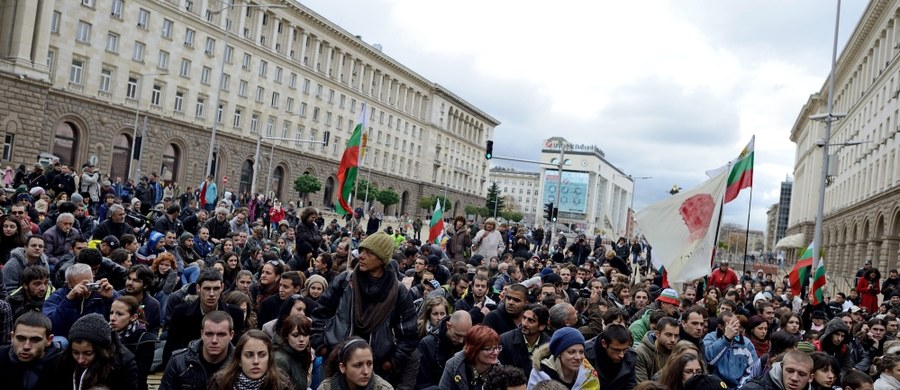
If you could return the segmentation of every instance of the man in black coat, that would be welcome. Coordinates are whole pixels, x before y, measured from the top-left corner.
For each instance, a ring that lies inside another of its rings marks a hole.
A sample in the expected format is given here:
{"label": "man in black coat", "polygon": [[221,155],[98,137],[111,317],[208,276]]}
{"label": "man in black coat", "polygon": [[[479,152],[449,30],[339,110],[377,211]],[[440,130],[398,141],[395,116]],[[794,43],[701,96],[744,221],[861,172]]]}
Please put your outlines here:
{"label": "man in black coat", "polygon": [[503,305],[492,311],[487,314],[484,319],[483,324],[490,327],[500,334],[513,330],[522,322],[524,310],[528,303],[527,296],[527,288],[520,284],[513,284],[508,288]]}
{"label": "man in black coat", "polygon": [[58,376],[54,376],[64,351],[53,341],[52,326],[49,318],[39,312],[28,312],[18,318],[15,322],[12,333],[12,344],[0,348],[0,375],[4,382],[3,389],[38,389],[53,388]]}
{"label": "man in black coat", "polygon": [[463,349],[466,334],[473,324],[468,311],[457,311],[445,318],[439,323],[437,331],[428,335],[419,342],[418,349],[421,359],[416,384],[416,389],[424,389],[438,385],[446,363],[455,354]]}
{"label": "man in black coat", "polygon": [[216,310],[224,311],[231,315],[234,325],[234,338],[240,338],[244,331],[244,315],[241,309],[233,305],[226,304],[220,300],[224,287],[223,276],[219,271],[212,268],[202,270],[196,282],[198,296],[195,301],[182,303],[173,310],[170,320],[167,324],[168,328],[168,337],[163,354],[164,364],[175,350],[188,347],[190,341],[200,338],[203,315]]}
{"label": "man in black coat", "polygon": [[597,371],[599,381],[604,384],[604,390],[631,390],[637,385],[635,368],[637,359],[636,352],[631,348],[632,340],[631,333],[623,326],[614,324],[607,327],[602,334],[587,342],[585,346],[585,356]]}
{"label": "man in black coat", "polygon": [[533,366],[532,361],[532,353],[536,348],[549,342],[550,338],[545,332],[549,319],[549,311],[540,304],[534,304],[525,309],[523,316],[522,326],[499,335],[502,349],[499,355],[499,360],[503,365],[518,367],[524,372],[527,378],[530,374]]}
{"label": "man in black coat", "polygon": [[276,319],[279,315],[283,303],[291,296],[300,292],[304,288],[299,271],[289,271],[282,273],[279,282],[278,294],[270,296],[261,301],[257,319],[259,329],[267,322]]}
{"label": "man in black coat", "polygon": [[188,347],[174,352],[170,362],[165,367],[165,371],[160,384],[159,389],[163,390],[188,388],[197,389],[205,389],[210,378],[222,367],[228,362],[234,348],[231,344],[234,334],[234,324],[230,315],[222,311],[213,311],[206,314],[202,320],[201,337],[197,340],[191,341]]}

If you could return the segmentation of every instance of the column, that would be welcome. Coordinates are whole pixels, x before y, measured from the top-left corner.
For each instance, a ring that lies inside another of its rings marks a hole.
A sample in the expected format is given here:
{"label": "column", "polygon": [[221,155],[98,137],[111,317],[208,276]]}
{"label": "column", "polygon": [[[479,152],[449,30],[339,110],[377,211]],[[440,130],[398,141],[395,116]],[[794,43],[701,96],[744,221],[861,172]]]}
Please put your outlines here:
{"label": "column", "polygon": [[313,39],[315,39],[315,44],[313,47],[313,53],[312,60],[310,65],[317,71],[321,71],[321,67],[319,63],[319,58],[322,42],[320,38],[314,35]]}
{"label": "column", "polygon": [[337,77],[339,81],[346,84],[346,79],[347,75],[346,66],[345,59],[346,61],[346,53],[341,52],[339,59]]}
{"label": "column", "polygon": [[287,47],[285,52],[287,56],[293,60],[297,60],[297,28],[288,22],[289,29],[290,27],[290,32],[288,36],[288,42]]}
{"label": "column", "polygon": [[231,9],[223,12],[236,16],[237,23],[235,25],[236,30],[233,30],[238,37],[244,37],[244,30],[246,27],[247,20],[246,19],[246,12],[243,7],[234,7]]}
{"label": "column", "polygon": [[301,30],[300,33],[301,38],[300,39],[298,60],[304,65],[308,66],[307,53],[307,47],[308,43],[309,35],[306,30]]}
{"label": "column", "polygon": [[[3,41],[0,53],[3,57],[13,59],[14,62],[20,62],[24,64],[30,64],[31,60],[33,38],[37,15],[37,3],[32,1],[22,0],[15,0],[11,1],[7,1],[3,15],[14,15],[14,19],[10,23],[3,27],[2,37]],[[92,30],[92,34],[97,34],[98,32]],[[5,25],[8,20],[4,20]]]}
{"label": "column", "polygon": [[250,17],[254,17],[254,31],[251,32],[251,36],[250,38],[255,44],[264,47],[266,46],[260,44],[260,38],[262,35],[262,21],[265,11],[260,11],[258,10],[252,13],[254,14]]}
{"label": "column", "polygon": [[331,78],[333,73],[331,68],[332,64],[333,54],[334,56],[334,50],[333,46],[329,43],[325,42],[324,54],[326,58],[325,59],[325,65],[321,70],[327,77]]}
{"label": "column", "polygon": [[46,57],[49,49],[50,33],[50,25],[55,4],[55,0],[41,0],[38,4],[37,14],[38,18],[35,24],[34,35],[34,41],[31,50],[31,59],[35,67],[42,69],[46,69]]}

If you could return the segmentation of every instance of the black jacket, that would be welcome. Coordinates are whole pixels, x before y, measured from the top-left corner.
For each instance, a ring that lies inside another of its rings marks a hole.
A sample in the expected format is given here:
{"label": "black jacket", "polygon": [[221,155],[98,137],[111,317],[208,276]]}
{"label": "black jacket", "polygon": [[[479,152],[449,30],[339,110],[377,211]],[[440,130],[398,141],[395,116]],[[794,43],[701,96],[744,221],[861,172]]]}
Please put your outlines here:
{"label": "black jacket", "polygon": [[416,389],[424,389],[438,385],[446,363],[454,354],[462,349],[462,345],[455,347],[452,342],[447,336],[446,331],[446,324],[449,320],[448,316],[439,322],[437,331],[427,335],[419,342],[418,349],[421,360],[419,366],[416,384]]}
{"label": "black jacket", "polygon": [[[188,347],[189,343],[193,340],[199,339],[201,330],[203,314],[200,307],[200,301],[199,298],[193,301],[184,303],[174,308],[170,319],[168,323],[168,336],[164,350],[163,359],[165,363],[175,350]],[[233,340],[238,340],[244,332],[244,312],[238,307],[220,302],[217,309],[226,311],[231,316],[234,324],[234,333]]]}
{"label": "black jacket", "polygon": [[[98,386],[104,386],[109,389],[137,390],[139,388],[138,381],[138,371],[134,354],[119,342],[118,337],[114,335],[114,341],[118,346],[118,352],[113,353],[112,363],[113,367],[108,377],[98,379]],[[63,358],[60,364],[60,370],[53,374],[60,383],[61,387],[57,388],[70,388],[72,385],[72,379],[76,369],[74,359],[67,359]]]}
{"label": "black jacket", "polygon": [[[500,351],[499,360],[503,365],[519,367],[524,372],[526,377],[529,377],[533,367],[532,354],[527,349],[521,327],[517,328],[500,335],[500,343],[503,349]],[[550,338],[547,334],[542,332],[536,346],[540,346],[550,342]]]}
{"label": "black jacket", "polygon": [[153,230],[164,234],[168,231],[173,231],[176,233],[176,237],[180,237],[184,231],[184,227],[181,221],[177,217],[170,221],[168,214],[164,214],[155,221]]}
{"label": "black jacket", "polygon": [[257,317],[258,327],[262,329],[262,325],[269,321],[277,318],[281,309],[281,307],[284,301],[276,294],[266,298],[261,301]]}
{"label": "black jacket", "polygon": [[3,381],[3,388],[12,390],[41,389],[54,388],[60,361],[64,351],[59,348],[57,344],[53,343],[45,349],[43,357],[37,362],[33,364],[20,363],[11,345],[0,347],[0,377]]}
{"label": "black jacket", "polygon": [[499,305],[497,309],[493,310],[486,315],[482,324],[491,328],[499,334],[502,334],[517,328],[517,326],[514,321],[505,311],[505,307],[503,305]]}
{"label": "black jacket", "polygon": [[634,388],[637,384],[635,366],[636,368],[637,354],[633,349],[629,348],[626,352],[619,370],[614,377],[607,377],[600,368],[606,366],[606,363],[602,362],[600,354],[606,354],[600,342],[600,335],[586,342],[585,347],[585,356],[597,371],[598,378],[604,390],[629,390]]}
{"label": "black jacket", "polygon": [[44,301],[44,296],[39,300],[29,300],[25,288],[20,287],[10,293],[6,300],[11,307],[12,317],[10,321],[12,323],[20,316],[30,311],[41,313],[42,308]]}
{"label": "black jacket", "polygon": [[92,234],[93,239],[101,240],[110,234],[120,239],[125,234],[134,234],[134,229],[126,222],[118,224],[113,223],[109,218],[99,224],[93,231]]}
{"label": "black jacket", "polygon": [[215,217],[214,217],[207,220],[204,226],[208,228],[210,235],[210,239],[214,238],[220,240],[226,238],[228,234],[231,230],[230,225],[227,219],[220,223]]}
{"label": "black jacket", "polygon": [[[187,348],[182,349],[175,351],[165,369],[159,388],[161,390],[200,389],[206,389],[208,381],[215,373],[207,373],[201,361],[202,343],[200,339],[191,341]],[[234,346],[229,345],[227,354],[228,358],[232,355]],[[228,359],[227,357],[223,364],[227,363]]]}
{"label": "black jacket", "polygon": [[126,338],[121,338],[122,344],[135,355],[135,360],[137,368],[138,389],[144,390],[148,390],[147,379],[153,361],[157,340],[156,334],[143,330],[139,330],[130,335]]}

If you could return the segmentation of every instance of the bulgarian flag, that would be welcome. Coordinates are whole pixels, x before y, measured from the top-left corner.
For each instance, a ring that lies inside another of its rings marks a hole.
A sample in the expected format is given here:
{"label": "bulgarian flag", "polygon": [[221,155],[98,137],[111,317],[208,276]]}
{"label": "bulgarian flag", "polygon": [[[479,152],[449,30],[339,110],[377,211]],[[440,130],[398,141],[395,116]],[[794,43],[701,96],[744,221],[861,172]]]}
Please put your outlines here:
{"label": "bulgarian flag", "polygon": [[735,199],[741,190],[752,186],[753,176],[754,152],[755,134],[751,139],[748,145],[744,148],[739,156],[734,162],[729,164],[731,168],[727,183],[725,201],[727,203]]}
{"label": "bulgarian flag", "polygon": [[[791,290],[793,295],[800,296],[802,292],[802,285],[808,280],[810,271],[812,266],[813,256],[813,247],[812,243],[803,253],[788,275]],[[823,268],[821,272],[825,272]]]}
{"label": "bulgarian flag", "polygon": [[341,159],[337,174],[337,192],[339,195],[339,205],[336,209],[337,214],[342,216],[354,212],[350,203],[350,198],[356,181],[364,139],[363,133],[367,123],[367,114],[366,104],[363,103],[361,109],[359,120],[350,138],[347,142],[346,147]]}
{"label": "bulgarian flag", "polygon": [[810,300],[814,306],[815,305],[824,302],[825,298],[826,274],[825,276],[826,271],[823,258],[820,257],[817,268],[813,277],[813,283],[810,295]]}
{"label": "bulgarian flag", "polygon": [[442,211],[440,201],[438,198],[432,218],[430,222],[430,226],[428,242],[432,242],[436,244],[440,244],[439,238],[443,231],[444,226],[443,224]]}

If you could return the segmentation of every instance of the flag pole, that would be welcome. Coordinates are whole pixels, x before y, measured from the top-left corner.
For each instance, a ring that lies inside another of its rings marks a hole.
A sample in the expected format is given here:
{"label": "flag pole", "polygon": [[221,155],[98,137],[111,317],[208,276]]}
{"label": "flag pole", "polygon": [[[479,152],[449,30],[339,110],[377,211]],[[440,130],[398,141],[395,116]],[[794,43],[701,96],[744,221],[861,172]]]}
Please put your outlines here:
{"label": "flag pole", "polygon": [[[364,146],[362,141],[366,139],[367,127],[367,117],[366,113],[367,107],[367,102],[363,101],[361,105],[361,117],[360,124],[362,128],[361,137],[360,143],[361,143],[358,154],[357,172],[359,173],[359,169],[363,166],[363,158]],[[351,200],[351,205],[358,197],[358,185],[359,181],[357,177],[354,183],[353,197]],[[368,193],[368,187],[367,190]]]}
{"label": "flag pole", "polygon": [[750,188],[750,193],[749,197],[748,206],[747,221],[745,231],[745,244],[743,262],[743,272],[746,273],[747,261],[749,242],[749,229],[750,221],[752,206],[752,201],[753,185]]}

